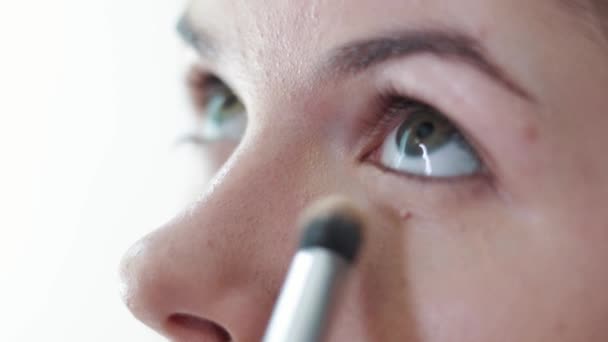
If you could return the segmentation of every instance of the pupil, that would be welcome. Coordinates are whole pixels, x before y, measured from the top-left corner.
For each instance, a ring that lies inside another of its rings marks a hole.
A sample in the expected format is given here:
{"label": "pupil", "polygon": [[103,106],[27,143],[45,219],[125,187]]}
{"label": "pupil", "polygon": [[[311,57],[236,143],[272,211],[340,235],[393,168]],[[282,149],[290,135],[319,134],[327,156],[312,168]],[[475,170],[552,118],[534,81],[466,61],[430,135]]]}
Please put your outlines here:
{"label": "pupil", "polygon": [[426,139],[431,136],[434,132],[435,131],[435,127],[433,123],[427,122],[423,122],[416,128],[416,132],[415,132],[417,139],[421,141]]}
{"label": "pupil", "polygon": [[235,95],[231,95],[227,97],[224,103],[224,108],[233,106],[237,101],[237,99]]}

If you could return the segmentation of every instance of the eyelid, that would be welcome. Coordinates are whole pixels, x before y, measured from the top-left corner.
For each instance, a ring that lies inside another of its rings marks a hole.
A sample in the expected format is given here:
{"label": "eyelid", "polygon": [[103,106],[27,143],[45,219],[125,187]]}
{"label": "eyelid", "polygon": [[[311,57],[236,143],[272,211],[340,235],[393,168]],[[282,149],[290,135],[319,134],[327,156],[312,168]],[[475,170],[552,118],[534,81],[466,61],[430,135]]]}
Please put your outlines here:
{"label": "eyelid", "polygon": [[[366,127],[366,131],[365,135],[368,142],[365,149],[360,152],[359,162],[369,162],[384,172],[392,174],[421,182],[440,183],[448,184],[454,182],[460,182],[468,180],[478,180],[482,177],[492,184],[492,175],[491,171],[486,165],[486,160],[480,152],[479,144],[475,143],[468,132],[457,124],[448,116],[445,111],[422,100],[417,100],[416,97],[403,95],[405,93],[392,86],[388,86],[385,90],[381,90],[373,110],[374,110],[373,117],[362,121]],[[473,153],[475,153],[481,164],[482,170],[478,173],[469,175],[449,177],[431,177],[392,170],[379,162],[380,158],[379,154],[380,150],[386,139],[394,129],[401,124],[416,110],[425,107],[434,108],[444,115],[447,120],[471,147]]]}
{"label": "eyelid", "polygon": [[421,101],[413,100],[412,97],[404,95],[390,87],[385,90],[380,91],[380,95],[376,99],[374,104],[371,109],[373,115],[365,117],[362,121],[364,139],[367,141],[366,146],[359,154],[359,160],[363,161],[371,154],[381,146],[384,140],[390,132],[406,119],[409,114],[421,105],[426,105]]}
{"label": "eyelid", "polygon": [[[466,122],[474,119],[467,115],[463,111],[471,110],[470,108],[462,106],[456,101],[456,107],[452,108],[443,102],[441,98],[431,99],[417,94],[414,98],[418,98],[422,102],[430,105],[446,115],[448,120],[458,131],[469,144],[475,152],[482,163],[487,173],[493,176],[494,172],[497,168],[496,163],[493,157],[485,146],[478,137],[480,134],[471,129],[472,124]],[[493,115],[490,107],[488,110],[488,115]],[[393,84],[394,89],[401,89],[395,84]],[[441,94],[437,94],[437,96],[441,96]]]}
{"label": "eyelid", "polygon": [[202,70],[197,66],[192,66],[188,72],[186,76],[186,85],[192,101],[197,109],[202,108],[208,99],[207,97],[206,86],[208,75]]}
{"label": "eyelid", "polygon": [[198,66],[192,66],[187,75],[186,80],[187,86],[192,100],[197,110],[197,114],[204,114],[206,108],[213,95],[220,91],[224,92],[226,91],[233,92],[219,77],[209,72],[207,72]]}

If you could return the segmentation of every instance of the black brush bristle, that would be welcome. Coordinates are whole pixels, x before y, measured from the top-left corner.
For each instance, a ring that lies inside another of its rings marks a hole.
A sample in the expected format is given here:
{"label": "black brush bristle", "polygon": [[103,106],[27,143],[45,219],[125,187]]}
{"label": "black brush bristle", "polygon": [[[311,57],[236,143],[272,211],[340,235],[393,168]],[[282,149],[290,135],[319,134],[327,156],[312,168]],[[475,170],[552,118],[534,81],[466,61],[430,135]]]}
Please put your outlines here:
{"label": "black brush bristle", "polygon": [[304,231],[300,245],[300,249],[304,249],[318,247],[326,248],[341,256],[349,262],[352,263],[355,259],[358,253],[361,242],[361,235],[362,223],[356,218],[337,212],[338,213],[326,215],[316,218],[309,222]]}

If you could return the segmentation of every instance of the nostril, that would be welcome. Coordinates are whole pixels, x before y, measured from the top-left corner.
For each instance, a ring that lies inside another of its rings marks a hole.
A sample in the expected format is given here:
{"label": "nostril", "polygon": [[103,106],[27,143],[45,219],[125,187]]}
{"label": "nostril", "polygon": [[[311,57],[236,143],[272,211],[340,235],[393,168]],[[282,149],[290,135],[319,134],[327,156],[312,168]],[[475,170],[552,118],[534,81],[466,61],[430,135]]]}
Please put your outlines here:
{"label": "nostril", "polygon": [[169,317],[169,324],[174,328],[170,330],[178,329],[188,335],[196,335],[205,337],[204,341],[230,342],[232,339],[228,331],[214,322],[190,315],[186,314],[174,314]]}

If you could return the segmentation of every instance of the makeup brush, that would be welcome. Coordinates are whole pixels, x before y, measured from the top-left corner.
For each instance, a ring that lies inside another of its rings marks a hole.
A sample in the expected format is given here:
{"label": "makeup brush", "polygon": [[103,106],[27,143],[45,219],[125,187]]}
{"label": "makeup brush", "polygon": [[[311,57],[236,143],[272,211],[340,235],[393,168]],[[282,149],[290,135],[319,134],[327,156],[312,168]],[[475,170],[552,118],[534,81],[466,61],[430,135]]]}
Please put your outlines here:
{"label": "makeup brush", "polygon": [[363,215],[347,198],[332,196],[317,202],[304,211],[299,222],[303,232],[299,248],[293,259],[282,289],[274,309],[263,342],[305,342],[320,341],[328,324],[332,305],[347,272],[354,264],[361,245],[364,226]]}

